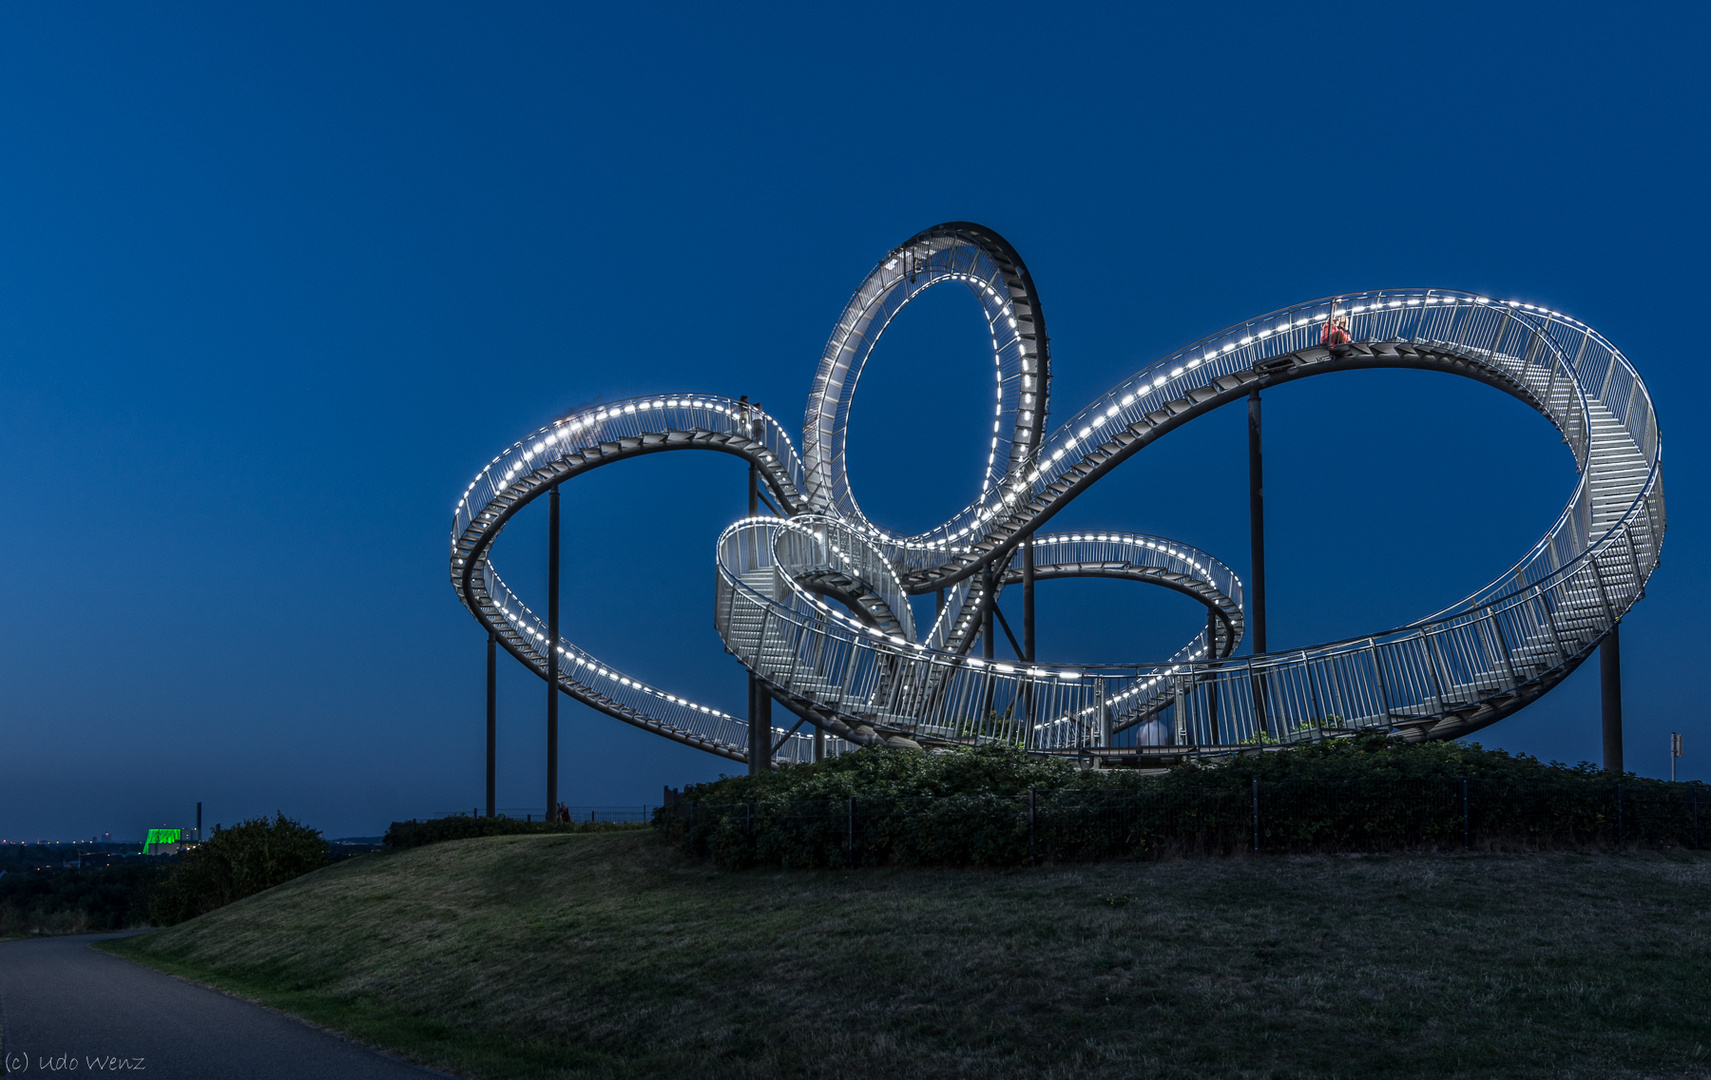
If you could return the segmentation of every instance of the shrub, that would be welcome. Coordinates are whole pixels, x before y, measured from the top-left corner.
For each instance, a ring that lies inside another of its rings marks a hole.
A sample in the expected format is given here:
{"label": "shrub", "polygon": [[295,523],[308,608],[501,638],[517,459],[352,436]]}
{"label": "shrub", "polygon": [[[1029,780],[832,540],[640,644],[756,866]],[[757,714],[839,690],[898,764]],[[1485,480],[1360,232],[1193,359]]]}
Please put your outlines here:
{"label": "shrub", "polygon": [[642,825],[598,821],[577,823],[520,821],[505,817],[470,817],[455,816],[422,821],[413,820],[392,823],[385,834],[384,843],[388,848],[397,850],[445,841],[498,835],[601,832],[625,830],[646,827]]}
{"label": "shrub", "polygon": [[327,864],[327,845],[318,832],[280,814],[275,819],[253,818],[230,828],[216,828],[208,841],[188,851],[156,891],[150,910],[156,921],[169,926],[286,882]]}

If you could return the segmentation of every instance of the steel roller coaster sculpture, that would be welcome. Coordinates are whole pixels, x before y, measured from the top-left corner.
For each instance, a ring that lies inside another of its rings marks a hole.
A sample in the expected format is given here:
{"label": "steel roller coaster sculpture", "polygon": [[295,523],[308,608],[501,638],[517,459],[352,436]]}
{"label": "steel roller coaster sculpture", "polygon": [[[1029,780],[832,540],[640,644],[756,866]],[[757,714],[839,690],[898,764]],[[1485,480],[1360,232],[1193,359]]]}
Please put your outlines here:
{"label": "steel roller coaster sculpture", "polygon": [[[1438,289],[1379,291],[1314,301],[1266,314],[1202,340],[1135,374],[1048,433],[1049,346],[1038,294],[1018,253],[989,228],[953,222],[923,231],[886,255],[851,298],[825,346],[809,397],[799,450],[779,421],[746,401],[705,394],[660,394],[578,410],[508,448],[480,471],[458,502],[451,534],[451,580],[462,603],[514,657],[575,699],[632,725],[751,766],[804,761],[855,746],[963,745],[995,741],[1105,764],[1153,763],[1380,729],[1411,739],[1456,738],[1505,717],[1547,693],[1595,650],[1641,596],[1658,562],[1665,523],[1658,424],[1649,393],[1629,361],[1588,325],[1533,305]],[[1243,583],[1212,555],[1166,538],[1116,531],[1048,533],[1040,526],[1109,471],[1170,430],[1267,387],[1322,374],[1368,368],[1419,368],[1473,378],[1520,399],[1552,421],[1573,455],[1580,479],[1546,534],[1497,580],[1442,611],[1402,627],[1300,650],[1235,657],[1244,629]],[[762,698],[794,713],[794,729],[727,713],[623,673],[557,633],[504,583],[491,563],[491,545],[512,514],[577,475],[630,457],[673,450],[712,450],[745,458],[781,514],[739,519],[717,539],[714,621],[728,651],[746,666]],[[997,394],[982,494],[947,522],[918,536],[898,535],[867,520],[850,485],[844,456],[851,404],[862,369],[890,321],[925,289],[954,281],[969,289],[989,323]],[[1208,626],[1162,663],[1068,667],[994,658],[992,608],[1005,587],[1079,575],[1159,583],[1205,604]],[[1334,312],[1346,314],[1349,342],[1325,346],[1320,330]],[[911,595],[940,595],[932,625],[916,624]]]}

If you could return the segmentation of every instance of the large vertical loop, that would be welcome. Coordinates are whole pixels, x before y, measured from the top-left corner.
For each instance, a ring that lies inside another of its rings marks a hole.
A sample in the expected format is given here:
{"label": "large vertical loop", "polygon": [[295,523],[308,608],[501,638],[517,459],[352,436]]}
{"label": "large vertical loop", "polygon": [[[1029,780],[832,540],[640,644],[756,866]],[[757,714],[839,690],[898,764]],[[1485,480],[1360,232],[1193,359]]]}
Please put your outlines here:
{"label": "large vertical loop", "polygon": [[848,482],[846,451],[851,405],[863,368],[891,320],[914,298],[937,284],[963,282],[980,305],[988,325],[995,375],[994,414],[981,492],[985,493],[1022,474],[1034,455],[1044,430],[1049,377],[1049,350],[1044,321],[1031,278],[1018,253],[994,231],[969,223],[947,223],[925,230],[890,252],[869,274],[841,313],[821,357],[804,418],[803,450],[808,500],[815,511],[838,514],[880,535],[891,535],[866,519]]}

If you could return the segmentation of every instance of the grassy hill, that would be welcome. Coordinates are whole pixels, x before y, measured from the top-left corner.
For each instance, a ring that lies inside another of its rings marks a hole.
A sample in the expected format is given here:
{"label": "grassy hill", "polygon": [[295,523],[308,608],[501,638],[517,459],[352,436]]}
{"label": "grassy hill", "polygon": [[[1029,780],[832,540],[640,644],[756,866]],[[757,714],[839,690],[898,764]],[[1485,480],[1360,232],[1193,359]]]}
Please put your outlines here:
{"label": "grassy hill", "polygon": [[438,1068],[487,1077],[1237,1077],[1711,1077],[1711,857],[1695,854],[1245,858],[995,871],[893,869],[725,873],[675,854],[649,832],[470,839],[347,861],[165,931],[110,943],[116,953],[257,999]]}

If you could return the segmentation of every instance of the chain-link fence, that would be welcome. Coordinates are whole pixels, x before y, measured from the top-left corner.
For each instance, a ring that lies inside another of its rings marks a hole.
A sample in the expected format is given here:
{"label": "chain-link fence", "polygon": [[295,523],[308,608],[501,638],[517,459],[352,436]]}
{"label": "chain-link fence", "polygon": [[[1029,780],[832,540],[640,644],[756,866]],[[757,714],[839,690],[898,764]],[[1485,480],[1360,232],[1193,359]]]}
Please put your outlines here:
{"label": "chain-link fence", "polygon": [[897,864],[928,866],[1016,866],[1042,863],[1248,853],[1279,853],[1483,850],[1701,849],[1711,836],[1701,821],[1701,802],[1711,812],[1711,791],[1701,784],[1551,783],[1445,779],[1254,780],[1195,789],[1176,786],[1035,790],[1013,796],[861,798],[713,804],[681,800],[657,811],[653,822],[684,849],[728,867],[768,866],[795,868]]}

